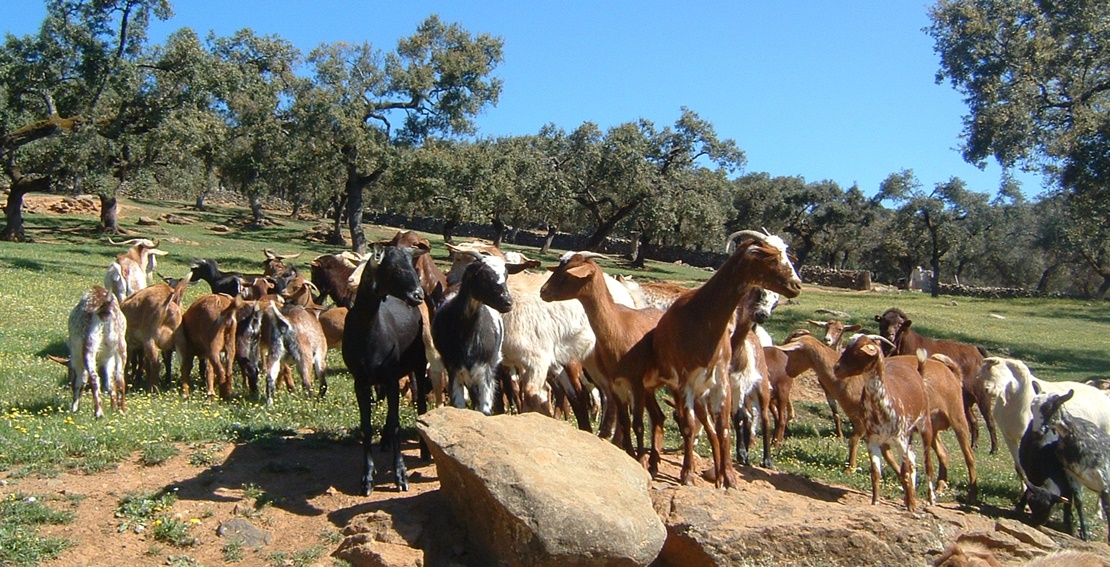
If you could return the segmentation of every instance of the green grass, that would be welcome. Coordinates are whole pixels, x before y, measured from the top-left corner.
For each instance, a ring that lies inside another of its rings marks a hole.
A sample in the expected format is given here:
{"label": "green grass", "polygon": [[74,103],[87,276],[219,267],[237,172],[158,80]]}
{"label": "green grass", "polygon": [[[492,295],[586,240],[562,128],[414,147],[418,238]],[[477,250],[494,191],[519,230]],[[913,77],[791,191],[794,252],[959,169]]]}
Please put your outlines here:
{"label": "green grass", "polygon": [[55,558],[73,544],[61,538],[42,537],[38,533],[38,527],[45,525],[60,525],[72,523],[75,517],[74,513],[68,510],[57,511],[43,503],[46,497],[9,493],[0,500],[0,565],[11,566],[31,566]]}
{"label": "green grass", "polygon": [[[180,445],[189,447],[189,461],[199,466],[215,466],[218,449],[228,443],[249,443],[278,449],[288,437],[323,444],[352,442],[357,439],[358,413],[349,378],[338,351],[328,355],[330,392],[323,400],[280,391],[272,408],[245,393],[240,382],[231,401],[208,403],[200,393],[183,399],[178,388],[164,393],[127,392],[127,413],[106,410],[104,419],[93,420],[90,396],[83,396],[79,413],[68,412],[71,397],[63,369],[45,355],[68,356],[66,321],[70,310],[85,289],[102,282],[106,265],[123,250],[92,231],[96,217],[26,214],[27,229],[35,244],[0,243],[0,469],[16,487],[21,477],[56,475],[60,470],[103,471],[138,454],[142,463],[155,464],[171,457]],[[922,334],[976,342],[996,354],[1023,358],[1039,377],[1050,380],[1078,380],[1110,370],[1110,354],[1103,339],[1110,320],[1110,302],[1064,300],[991,300],[927,296],[922,294],[824,291],[807,289],[798,299],[779,307],[767,328],[779,339],[809,319],[825,319],[816,309],[841,310],[874,331],[873,316],[895,305],[908,313]],[[137,235],[158,237],[169,254],[159,259],[159,273],[176,277],[185,274],[192,257],[212,257],[228,270],[258,271],[264,247],[283,254],[303,253],[296,263],[302,267],[317,254],[339,252],[337,248],[305,239],[318,221],[293,221],[271,212],[283,225],[250,232],[241,228],[247,210],[215,206],[208,212],[185,211],[183,203],[139,202],[123,199],[121,223]],[[799,402],[789,438],[775,453],[778,469],[870,490],[866,472],[845,473],[846,443],[834,437],[826,406]],[[1019,495],[1008,454],[988,456],[983,446],[978,451],[982,498],[989,507],[1009,508]],[[601,261],[609,273],[633,274],[637,279],[705,280],[710,272],[688,266],[650,262],[646,270],[632,270],[620,258]],[[962,460],[950,434],[944,434],[953,462],[949,500],[966,489]],[[135,226],[139,215],[156,217],[165,212],[185,213],[199,220],[191,225]],[[0,534],[0,550],[30,540],[37,523],[18,523],[18,534],[5,526]],[[416,439],[412,404],[402,404],[402,423],[406,437]],[[508,246],[551,265],[562,251],[540,255],[536,249]],[[366,226],[368,240],[391,238],[396,228]],[[440,236],[427,234],[438,262],[446,265],[446,253]],[[667,450],[676,450],[680,443],[672,421],[668,420]],[[899,490],[892,476],[884,481],[884,498],[897,499]],[[209,291],[207,283],[188,288],[186,304]],[[217,223],[236,228],[231,234],[218,234],[207,229]],[[378,406],[375,424],[384,422],[384,408]]]}

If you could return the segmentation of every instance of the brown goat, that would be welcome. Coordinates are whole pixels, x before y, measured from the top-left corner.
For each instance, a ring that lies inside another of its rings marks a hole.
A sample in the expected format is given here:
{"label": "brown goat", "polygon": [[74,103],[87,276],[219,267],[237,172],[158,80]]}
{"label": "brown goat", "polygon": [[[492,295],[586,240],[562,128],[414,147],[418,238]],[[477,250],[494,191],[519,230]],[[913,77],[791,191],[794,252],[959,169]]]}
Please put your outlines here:
{"label": "brown goat", "polygon": [[[205,363],[206,394],[209,400],[215,398],[215,385],[219,384],[221,398],[230,398],[232,389],[231,366],[236,354],[236,333],[241,310],[255,310],[255,302],[222,294],[208,294],[194,301],[184,313],[181,324],[174,334],[175,349],[181,360],[181,374],[183,394],[188,397],[193,362],[194,358],[201,358]],[[226,359],[221,361],[221,354]]]}
{"label": "brown goat", "polygon": [[950,428],[956,437],[967,466],[969,477],[967,501],[974,504],[977,499],[977,477],[975,457],[970,442],[969,427],[963,412],[962,384],[959,375],[960,369],[948,356],[938,354],[930,357],[919,366],[925,385],[934,440],[933,449],[937,452],[938,460],[937,489],[941,493],[947,483],[947,477],[949,458],[940,437],[939,433]]}
{"label": "brown goat", "polygon": [[[631,426],[637,437],[637,451],[641,460],[653,477],[657,474],[663,440],[663,413],[654,396],[654,389],[660,384],[646,385],[644,378],[650,374],[651,348],[651,333],[664,312],[655,308],[635,309],[616,303],[608,289],[603,272],[592,258],[602,256],[586,252],[569,252],[562,257],[558,266],[550,268],[552,274],[540,289],[540,297],[545,301],[559,301],[577,299],[583,307],[596,338],[593,360],[595,365],[607,379],[616,402],[621,435],[615,440],[627,450],[632,449],[628,435],[628,410],[631,409]],[[651,449],[649,454],[644,455],[644,435],[643,412],[647,408],[651,427]]]}
{"label": "brown goat", "polygon": [[[127,340],[130,352],[138,352],[141,359],[141,366],[148,390],[153,390],[157,388],[163,357],[172,353],[175,347],[173,335],[181,323],[183,314],[182,299],[186,287],[190,282],[191,274],[187,274],[172,287],[164,283],[145,288],[129,296],[121,305],[121,309],[127,320]],[[169,368],[167,364],[166,372],[168,384]]]}
{"label": "brown goat", "polygon": [[729,411],[732,406],[728,369],[732,356],[729,329],[735,310],[744,294],[756,286],[767,288],[787,297],[795,297],[801,292],[801,284],[787,256],[786,245],[780,238],[743,230],[730,236],[729,242],[740,236],[744,237],[737,249],[703,286],[680,295],[662,316],[653,335],[654,368],[668,386],[675,400],[680,429],[683,436],[684,457],[680,478],[681,484],[688,485],[694,482],[694,439],[697,432],[696,418],[706,430],[714,456],[714,478],[717,487],[736,486],[731,461],[731,427]]}
{"label": "brown goat", "polygon": [[272,405],[281,364],[285,358],[290,358],[296,363],[306,395],[311,393],[313,377],[320,382],[319,396],[324,396],[328,388],[326,377],[326,340],[319,320],[305,308],[295,305],[281,306],[281,300],[267,298],[259,302],[262,312],[262,323],[260,337],[264,360],[263,365],[267,372],[266,403]]}
{"label": "brown goat", "polygon": [[319,314],[319,320],[326,340],[327,350],[342,348],[342,339],[344,324],[348,312],[348,308],[344,307],[334,306],[324,311]]}
{"label": "brown goat", "polygon": [[895,345],[887,354],[902,355],[915,355],[918,349],[924,349],[928,355],[941,354],[948,356],[959,366],[963,389],[963,396],[965,416],[969,425],[973,445],[977,444],[978,436],[978,423],[972,408],[977,405],[984,418],[991,441],[990,453],[994,454],[997,449],[997,434],[991,413],[992,409],[992,398],[987,393],[979,376],[979,370],[987,353],[982,347],[947,339],[934,339],[920,335],[911,327],[912,321],[900,309],[892,308],[874,318],[879,324],[880,335]]}
{"label": "brown goat", "polygon": [[834,374],[839,381],[862,376],[865,382],[861,399],[863,429],[870,455],[873,505],[878,503],[882,458],[890,460],[889,451],[896,450],[901,461],[899,476],[903,488],[905,505],[909,511],[916,511],[916,484],[915,457],[910,443],[912,434],[916,431],[923,437],[929,503],[935,502],[935,492],[931,476],[931,458],[928,449],[934,443],[927,393],[918,367],[925,359],[911,360],[906,357],[884,358],[879,341],[865,335],[859,335],[848,344],[834,367]]}

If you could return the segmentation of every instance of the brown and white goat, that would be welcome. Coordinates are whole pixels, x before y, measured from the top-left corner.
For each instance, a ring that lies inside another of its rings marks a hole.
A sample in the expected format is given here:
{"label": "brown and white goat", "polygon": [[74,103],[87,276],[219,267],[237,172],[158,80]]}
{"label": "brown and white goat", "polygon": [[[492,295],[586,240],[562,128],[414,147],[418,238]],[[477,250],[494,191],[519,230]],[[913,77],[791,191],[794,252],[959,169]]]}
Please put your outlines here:
{"label": "brown and white goat", "polygon": [[[654,388],[644,382],[651,373],[651,334],[663,312],[655,308],[636,309],[615,303],[602,270],[592,259],[603,256],[587,252],[569,252],[563,255],[558,266],[550,268],[552,273],[539,292],[544,301],[562,301],[576,299],[581,303],[596,339],[593,355],[593,362],[607,380],[617,406],[621,434],[615,441],[627,450],[632,449],[627,426],[636,432],[638,456],[653,476],[657,473],[663,441],[663,425],[664,415],[654,395]],[[643,411],[647,408],[651,427],[651,454],[643,454],[644,436]],[[631,425],[627,418],[631,408]]]}
{"label": "brown and white goat", "polygon": [[168,362],[175,347],[173,335],[181,322],[184,311],[182,301],[186,286],[190,283],[191,274],[187,274],[172,286],[164,283],[160,283],[136,292],[122,302],[121,309],[127,320],[127,329],[126,338],[130,353],[138,353],[147,388],[152,391],[157,388],[163,358],[167,359],[166,375],[168,379],[170,369]]}
{"label": "brown and white goat", "polygon": [[771,396],[768,369],[761,341],[754,331],[754,312],[762,295],[762,289],[752,288],[741,300],[736,312],[730,343],[732,353],[729,368],[729,375],[732,391],[732,406],[733,424],[736,429],[736,448],[737,461],[750,466],[749,453],[754,435],[753,413],[759,414],[763,439],[763,458],[761,464],[764,468],[771,468],[773,464],[770,449],[772,434],[770,426],[771,411],[770,406]]}
{"label": "brown and white goat", "polygon": [[192,303],[183,315],[181,324],[174,335],[175,350],[181,360],[181,374],[183,395],[188,396],[194,357],[204,360],[208,400],[215,398],[215,385],[219,384],[221,398],[230,398],[232,390],[232,364],[236,356],[236,333],[238,329],[238,320],[243,317],[241,311],[254,311],[256,302],[246,300],[239,296],[232,297],[224,294],[210,294],[201,297]]}
{"label": "brown and white goat", "polygon": [[845,333],[849,333],[856,332],[862,329],[862,325],[858,324],[846,325],[841,320],[831,319],[826,321],[821,321],[807,320],[808,324],[824,329],[825,333],[823,339],[826,344],[837,351],[841,350],[840,344],[843,338]]}
{"label": "brown and white goat", "polygon": [[158,249],[159,240],[133,239],[118,243],[109,239],[110,243],[117,245],[132,245],[126,253],[119,255],[115,261],[107,267],[103,286],[116,296],[117,300],[121,302],[127,297],[147,286],[157,267],[156,256],[165,255],[169,253]]}
{"label": "brown and white goat", "polygon": [[916,459],[911,446],[911,436],[916,431],[922,436],[925,455],[929,503],[935,502],[935,493],[931,477],[931,458],[927,448],[933,445],[932,423],[929,417],[929,406],[924,381],[918,369],[918,363],[904,357],[884,358],[879,338],[859,334],[848,344],[834,367],[834,374],[839,381],[862,376],[864,381],[861,403],[863,432],[869,450],[872,490],[872,504],[878,504],[882,461],[884,457],[891,461],[890,450],[897,451],[900,462],[899,477],[903,488],[905,506],[911,511],[916,511]]}
{"label": "brown and white goat", "polygon": [[972,408],[977,405],[984,418],[991,441],[990,453],[994,454],[997,449],[997,435],[992,416],[992,398],[987,392],[978,373],[987,354],[982,347],[948,339],[934,339],[920,335],[911,326],[912,322],[901,309],[892,308],[874,318],[879,323],[880,335],[895,345],[888,354],[914,355],[918,349],[923,349],[929,354],[943,354],[954,360],[961,370],[960,375],[963,387],[963,396],[965,416],[969,424],[973,444],[977,443],[978,435],[978,423]]}
{"label": "brown and white goat", "polygon": [[765,287],[789,298],[796,297],[801,292],[801,282],[792,266],[781,238],[749,231],[741,231],[730,236],[730,241],[743,236],[736,250],[705,284],[680,296],[662,316],[653,335],[654,366],[660,377],[668,386],[674,397],[683,439],[684,457],[680,478],[682,484],[688,485],[694,482],[694,439],[697,432],[696,418],[704,426],[714,457],[714,476],[717,487],[735,486],[734,473],[731,463],[731,427],[729,411],[732,406],[728,367],[732,357],[729,328],[735,310],[744,294],[754,287]]}
{"label": "brown and white goat", "polygon": [[267,258],[261,262],[265,276],[276,277],[295,275],[296,270],[284,262],[287,260],[295,259],[302,254],[280,255],[275,253],[268,249],[262,251]]}
{"label": "brown and white goat", "polygon": [[860,417],[862,413],[860,403],[863,387],[863,379],[854,379],[838,380],[834,375],[833,369],[839,356],[838,352],[811,334],[795,332],[785,343],[774,348],[785,353],[787,357],[785,372],[792,376],[797,376],[808,370],[813,370],[827,396],[835,401],[829,403],[838,436],[843,437],[841,422],[838,406],[843,409],[854,428],[849,441],[849,457],[848,470],[855,470],[858,442],[863,431]]}
{"label": "brown and white goat", "polygon": [[106,388],[112,408],[124,411],[124,397],[125,391],[124,366],[126,358],[126,320],[120,308],[118,299],[106,289],[100,286],[95,286],[83,294],[77,305],[72,309],[68,320],[70,357],[68,361],[60,360],[57,362],[68,362],[72,397],[71,412],[77,412],[81,393],[87,383],[91,387],[94,403],[94,417],[102,417],[101,387]]}
{"label": "brown and white goat", "polygon": [[281,300],[275,296],[269,296],[259,301],[262,314],[262,323],[260,333],[260,343],[267,377],[266,394],[266,404],[272,406],[281,364],[287,357],[296,363],[306,395],[311,394],[313,377],[319,382],[319,396],[324,396],[328,388],[326,377],[326,340],[319,320],[306,309],[297,305],[281,305]]}

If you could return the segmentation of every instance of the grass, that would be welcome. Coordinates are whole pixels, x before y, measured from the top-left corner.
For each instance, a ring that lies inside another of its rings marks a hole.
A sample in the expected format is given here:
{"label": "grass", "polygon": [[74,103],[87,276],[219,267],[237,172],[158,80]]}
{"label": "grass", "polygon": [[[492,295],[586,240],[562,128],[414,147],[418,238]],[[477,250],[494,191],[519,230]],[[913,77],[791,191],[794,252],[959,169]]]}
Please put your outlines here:
{"label": "grass", "polygon": [[[160,393],[127,392],[127,414],[107,410],[104,419],[95,420],[86,394],[77,413],[68,412],[71,397],[63,369],[45,355],[68,356],[66,319],[83,290],[102,282],[105,266],[123,250],[92,231],[96,217],[29,214],[25,215],[29,235],[38,241],[33,244],[0,243],[0,467],[13,485],[26,476],[52,476],[63,470],[102,471],[138,454],[142,463],[154,465],[175,455],[178,446],[189,446],[188,461],[199,466],[212,466],[225,443],[249,443],[278,448],[284,438],[299,437],[320,443],[349,443],[357,440],[358,413],[350,381],[338,352],[328,354],[330,392],[323,400],[280,392],[272,408],[245,393],[240,383],[231,401],[211,403],[195,393],[184,399],[178,390]],[[1110,321],[1110,303],[1068,300],[993,300],[928,296],[914,293],[871,293],[807,289],[800,297],[779,307],[767,327],[778,339],[810,320],[826,318],[817,309],[842,311],[874,330],[873,316],[894,305],[909,313],[920,333],[983,344],[991,353],[1024,359],[1039,377],[1050,380],[1078,380],[1110,370],[1110,353],[1101,340]],[[282,254],[302,253],[300,266],[316,255],[340,250],[305,239],[317,221],[293,221],[272,212],[283,225],[252,232],[242,228],[247,210],[216,206],[206,213],[187,211],[182,203],[140,202],[123,199],[120,222],[138,235],[158,237],[169,254],[159,259],[159,273],[176,277],[185,274],[192,257],[212,257],[228,270],[258,271],[264,247]],[[834,436],[825,404],[800,403],[787,439],[775,454],[778,469],[869,491],[867,473],[845,472],[846,444]],[[978,452],[982,501],[991,506],[1008,509],[1019,495],[1008,454],[988,455],[982,446]],[[608,272],[634,275],[638,279],[704,280],[710,273],[699,268],[650,262],[646,270],[631,270],[619,259],[601,261]],[[33,540],[37,523],[19,521],[0,527],[0,550]],[[193,224],[145,228],[134,225],[140,215],[154,217],[166,212],[185,213],[199,220]],[[952,436],[943,434],[952,457],[952,487],[946,500],[964,492],[966,475]],[[416,439],[412,404],[402,404],[402,423],[406,437]],[[555,263],[562,250],[541,256],[536,249],[509,246],[549,265]],[[368,240],[391,238],[396,228],[366,226]],[[440,236],[426,235],[432,243],[434,257],[445,265],[446,255]],[[884,498],[896,499],[899,490],[892,476],[884,481]],[[43,542],[39,557],[62,550],[66,542]],[[208,292],[206,283],[188,288],[186,304]],[[668,421],[667,450],[680,447],[673,423]],[[182,540],[173,525],[166,527],[166,543],[176,545]],[[151,528],[156,518],[138,520],[125,511],[122,519]],[[220,235],[207,229],[216,223],[231,226],[234,232]],[[384,409],[379,406],[375,424],[384,422]],[[268,497],[259,494],[253,499],[264,504]]]}

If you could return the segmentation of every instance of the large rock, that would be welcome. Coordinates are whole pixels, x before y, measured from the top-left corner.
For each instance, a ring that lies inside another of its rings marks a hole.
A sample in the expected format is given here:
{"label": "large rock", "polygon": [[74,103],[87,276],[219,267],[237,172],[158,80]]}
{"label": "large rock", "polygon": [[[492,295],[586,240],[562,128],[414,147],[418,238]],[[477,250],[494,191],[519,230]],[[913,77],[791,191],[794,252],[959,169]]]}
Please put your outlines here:
{"label": "large rock", "polygon": [[488,417],[472,411],[441,407],[419,418],[418,429],[430,447],[444,495],[467,532],[468,546],[483,563],[511,566],[558,566],[648,565],[657,557],[667,533],[648,496],[649,477],[639,464],[608,442],[538,414]]}

